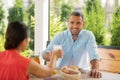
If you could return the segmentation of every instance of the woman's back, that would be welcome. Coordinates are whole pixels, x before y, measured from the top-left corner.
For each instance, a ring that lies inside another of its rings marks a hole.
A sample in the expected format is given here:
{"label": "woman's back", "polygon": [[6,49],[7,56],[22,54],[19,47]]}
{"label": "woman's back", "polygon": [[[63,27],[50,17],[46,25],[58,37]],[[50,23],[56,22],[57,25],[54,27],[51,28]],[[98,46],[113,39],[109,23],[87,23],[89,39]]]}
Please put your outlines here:
{"label": "woman's back", "polygon": [[28,63],[29,65],[30,60],[26,58],[22,57],[18,51],[14,49],[15,50],[7,50],[3,52],[0,52],[0,80],[28,80],[29,78],[28,74],[27,73]]}

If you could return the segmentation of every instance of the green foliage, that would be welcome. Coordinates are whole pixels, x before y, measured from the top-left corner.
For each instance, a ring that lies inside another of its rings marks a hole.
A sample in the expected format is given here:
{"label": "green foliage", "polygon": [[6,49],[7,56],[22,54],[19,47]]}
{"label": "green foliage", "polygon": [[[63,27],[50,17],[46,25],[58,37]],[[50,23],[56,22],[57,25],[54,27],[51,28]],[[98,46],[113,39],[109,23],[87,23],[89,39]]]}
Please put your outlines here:
{"label": "green foliage", "polygon": [[14,7],[9,8],[9,14],[8,19],[9,23],[15,21],[19,21],[23,22],[24,20],[24,15],[25,17],[24,13],[25,13],[23,8],[23,4],[22,0],[15,0],[16,2],[14,6]]}
{"label": "green foliage", "polygon": [[0,51],[4,50],[4,39],[3,35],[0,35]]}
{"label": "green foliage", "polygon": [[105,18],[105,14],[104,10],[101,6],[100,4],[100,0],[87,0],[86,3],[86,8],[84,8],[84,12],[86,19],[85,17],[86,22],[85,20],[86,24],[85,28],[92,31],[94,33],[96,40],[97,44],[104,44],[105,30],[104,31]]}
{"label": "green foliage", "polygon": [[23,21],[23,17],[22,8],[14,7],[9,9],[9,14],[8,19],[9,23],[13,22],[14,21]]}
{"label": "green foliage", "polygon": [[65,22],[60,22],[60,18],[54,17],[54,15],[51,15],[50,20],[50,39],[52,39],[57,33],[62,32],[65,28],[66,27],[64,23]]}
{"label": "green foliage", "polygon": [[3,19],[5,18],[4,11],[2,7],[4,5],[0,4],[0,24],[3,23]]}
{"label": "green foliage", "polygon": [[3,50],[4,50],[4,38],[5,28],[4,21],[3,21],[5,17],[3,8],[1,7],[3,6],[1,2],[0,5],[0,51]]}
{"label": "green foliage", "polygon": [[30,28],[30,41],[29,46],[31,50],[34,50],[34,33],[35,25],[34,12],[34,8],[35,6],[33,2],[31,0],[31,4],[28,10],[28,24]]}
{"label": "green foliage", "polygon": [[3,8],[1,7],[4,5],[0,4],[0,33],[3,37],[5,29],[4,21],[3,21],[5,17]]}
{"label": "green foliage", "polygon": [[25,51],[20,54],[25,57],[29,57],[30,54],[34,52],[33,51],[29,49],[26,49]]}
{"label": "green foliage", "polygon": [[35,24],[35,20],[33,16],[31,16],[31,17],[30,30],[30,39],[29,46],[31,50],[34,50],[34,32],[35,26],[34,28]]}
{"label": "green foliage", "polygon": [[64,3],[61,5],[61,13],[60,20],[62,21],[66,21],[68,18],[70,13],[73,11],[72,6]]}
{"label": "green foliage", "polygon": [[111,38],[111,46],[120,46],[120,6],[119,6],[113,15],[112,25],[111,30],[112,37]]}
{"label": "green foliage", "polygon": [[30,53],[33,53],[34,49],[34,31],[35,25],[34,12],[34,7],[35,9],[34,5],[35,6],[33,2],[33,0],[30,0],[30,4],[28,9],[27,12],[28,21],[28,25],[30,29],[30,40],[29,45],[25,51],[24,52],[23,51],[21,55],[26,56],[24,57],[29,57]]}
{"label": "green foliage", "polygon": [[23,0],[15,0],[15,5],[16,7],[20,7],[25,6],[23,4]]}

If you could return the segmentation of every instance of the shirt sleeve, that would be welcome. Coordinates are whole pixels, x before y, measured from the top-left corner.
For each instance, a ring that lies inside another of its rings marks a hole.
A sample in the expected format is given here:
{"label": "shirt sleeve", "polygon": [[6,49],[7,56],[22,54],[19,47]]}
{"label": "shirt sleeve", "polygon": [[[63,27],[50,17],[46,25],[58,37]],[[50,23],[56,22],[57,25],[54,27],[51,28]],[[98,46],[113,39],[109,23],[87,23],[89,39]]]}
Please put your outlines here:
{"label": "shirt sleeve", "polygon": [[97,51],[97,46],[96,42],[95,37],[91,31],[88,35],[89,35],[88,40],[86,47],[89,55],[90,61],[94,59],[99,59],[98,50]]}
{"label": "shirt sleeve", "polygon": [[53,49],[53,45],[59,45],[61,40],[60,39],[61,34],[60,33],[56,35],[50,43],[45,50],[42,51],[42,56],[43,56],[45,52],[49,52]]}

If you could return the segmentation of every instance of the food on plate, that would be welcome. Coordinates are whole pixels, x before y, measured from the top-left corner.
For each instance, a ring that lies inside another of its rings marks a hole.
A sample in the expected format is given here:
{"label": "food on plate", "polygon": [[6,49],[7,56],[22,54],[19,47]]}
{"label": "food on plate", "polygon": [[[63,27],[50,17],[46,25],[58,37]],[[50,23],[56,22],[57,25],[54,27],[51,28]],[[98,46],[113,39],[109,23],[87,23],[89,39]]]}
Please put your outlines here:
{"label": "food on plate", "polygon": [[75,66],[71,65],[67,67],[73,69],[75,70],[78,70],[79,68]]}
{"label": "food on plate", "polygon": [[52,74],[54,75],[58,73],[58,71],[57,70],[53,70],[53,73]]}
{"label": "food on plate", "polygon": [[79,80],[81,75],[81,72],[80,72],[78,67],[71,65],[73,66],[64,66],[62,69],[61,67],[60,74],[62,78],[62,80]]}
{"label": "food on plate", "polygon": [[61,71],[67,74],[74,75],[75,74],[79,74],[80,72],[78,68],[79,67],[73,66],[66,66],[62,68]]}

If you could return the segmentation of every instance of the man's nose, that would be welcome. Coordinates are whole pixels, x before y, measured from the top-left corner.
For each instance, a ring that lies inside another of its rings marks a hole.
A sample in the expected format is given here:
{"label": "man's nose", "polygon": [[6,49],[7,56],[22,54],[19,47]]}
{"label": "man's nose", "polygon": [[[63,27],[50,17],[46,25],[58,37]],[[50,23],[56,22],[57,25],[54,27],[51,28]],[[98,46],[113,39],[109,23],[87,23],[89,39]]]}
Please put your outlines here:
{"label": "man's nose", "polygon": [[77,24],[73,24],[73,27],[76,28],[77,26]]}

